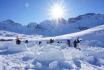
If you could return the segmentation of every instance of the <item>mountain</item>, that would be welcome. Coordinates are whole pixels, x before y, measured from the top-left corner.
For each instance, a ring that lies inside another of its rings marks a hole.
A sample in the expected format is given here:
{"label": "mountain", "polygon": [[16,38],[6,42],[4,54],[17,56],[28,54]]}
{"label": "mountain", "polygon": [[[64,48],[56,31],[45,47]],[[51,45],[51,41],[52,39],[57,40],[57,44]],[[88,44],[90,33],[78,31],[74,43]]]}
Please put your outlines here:
{"label": "mountain", "polygon": [[[48,37],[42,38],[34,36],[28,35],[29,36],[22,35],[21,44],[17,45],[16,43],[15,45],[15,40],[11,41],[6,41],[0,42],[0,70],[104,70],[104,38],[103,40],[104,34],[104,24],[102,25],[101,25],[78,32],[68,34],[54,37]],[[73,41],[79,36],[82,41],[78,44],[78,48],[82,49],[80,50],[78,49],[73,47]],[[66,39],[70,39],[71,46],[69,47],[67,44]],[[5,34],[9,34],[13,35],[16,33],[11,32],[11,33],[6,31]],[[50,38],[54,39],[54,43],[49,43]],[[14,37],[8,37],[8,39],[15,39],[15,35]],[[29,41],[27,44],[23,41],[27,40]],[[4,34],[4,31],[1,30],[0,33],[3,34]],[[5,37],[2,39],[7,39],[7,37]],[[40,41],[43,43],[39,44],[39,42]],[[57,38],[58,40],[58,41],[56,40]],[[34,38],[35,37],[37,38]]]}
{"label": "mountain", "polygon": [[14,32],[21,33],[25,33],[25,27],[22,25],[18,23],[13,22],[15,21],[10,20],[6,20],[1,22],[0,23],[0,30],[4,30]]}
{"label": "mountain", "polygon": [[45,36],[53,36],[66,34],[80,31],[88,29],[99,25],[103,25],[104,23],[104,14],[86,13],[88,14],[81,15],[77,17],[73,18],[68,18],[70,19],[66,20],[63,18],[58,20],[58,22],[57,22],[54,20],[45,20],[39,23],[34,23],[36,22],[30,23],[27,25],[22,25],[19,23],[15,23],[14,21],[10,20],[1,21],[0,24],[0,30],[4,30],[18,33],[29,34],[37,34]]}

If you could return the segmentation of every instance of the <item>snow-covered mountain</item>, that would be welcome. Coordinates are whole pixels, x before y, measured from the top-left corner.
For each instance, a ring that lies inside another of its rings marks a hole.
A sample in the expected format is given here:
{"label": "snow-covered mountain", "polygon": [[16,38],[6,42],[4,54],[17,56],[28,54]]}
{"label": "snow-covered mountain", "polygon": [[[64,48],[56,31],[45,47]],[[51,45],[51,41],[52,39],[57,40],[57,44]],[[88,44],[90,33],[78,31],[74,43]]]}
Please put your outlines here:
{"label": "snow-covered mountain", "polygon": [[[104,25],[100,25],[89,29],[78,32],[68,34],[59,36],[52,37],[40,38],[34,38],[33,36],[29,35],[31,37],[28,37],[24,35],[23,37],[24,37],[29,41],[27,45],[23,40],[20,45],[15,44],[15,40],[11,41],[6,41],[2,42],[1,40],[0,45],[0,70],[104,70],[104,38]],[[79,50],[73,47],[73,40],[77,38],[79,36],[82,40],[78,46],[82,50]],[[16,33],[6,31],[0,31],[1,34],[10,34],[15,36]],[[70,48],[65,41],[66,39],[70,39],[71,43],[71,44]],[[55,42],[50,44],[46,42],[51,39],[49,38],[53,38]],[[39,39],[42,43],[40,45],[39,43]],[[56,41],[57,38],[59,42],[60,40],[60,43],[57,43],[57,39]],[[9,36],[8,39],[11,39]],[[4,38],[7,39],[7,37]]]}
{"label": "snow-covered mountain", "polygon": [[15,21],[10,20],[7,20],[0,22],[0,30],[4,30],[14,32],[21,33],[25,33],[25,31],[26,31],[24,26],[18,23],[13,22]]}
{"label": "snow-covered mountain", "polygon": [[57,23],[55,20],[47,20],[43,21],[40,23],[39,24],[35,23],[31,23],[27,25],[22,25],[18,23],[13,22],[15,21],[9,20],[1,21],[0,24],[0,30],[4,30],[18,33],[29,34],[37,34],[47,36],[53,36],[67,34],[80,31],[84,30],[100,25],[104,24],[104,15],[102,14],[89,13],[87,14],[81,15],[77,17],[73,18],[69,18],[68,20],[62,19],[64,18],[60,19]]}

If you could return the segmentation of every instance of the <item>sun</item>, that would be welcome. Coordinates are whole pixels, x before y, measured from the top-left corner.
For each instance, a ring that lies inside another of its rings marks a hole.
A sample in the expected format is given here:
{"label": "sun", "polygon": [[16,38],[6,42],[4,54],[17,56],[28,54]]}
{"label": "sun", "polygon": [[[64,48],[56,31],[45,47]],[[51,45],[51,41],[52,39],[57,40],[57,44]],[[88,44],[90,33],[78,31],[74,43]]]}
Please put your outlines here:
{"label": "sun", "polygon": [[58,20],[64,17],[65,15],[65,9],[63,5],[59,3],[55,3],[55,5],[54,3],[50,9],[50,14],[53,19]]}
{"label": "sun", "polygon": [[51,8],[51,14],[54,19],[58,19],[63,17],[64,13],[64,9],[62,7],[57,4],[55,5]]}

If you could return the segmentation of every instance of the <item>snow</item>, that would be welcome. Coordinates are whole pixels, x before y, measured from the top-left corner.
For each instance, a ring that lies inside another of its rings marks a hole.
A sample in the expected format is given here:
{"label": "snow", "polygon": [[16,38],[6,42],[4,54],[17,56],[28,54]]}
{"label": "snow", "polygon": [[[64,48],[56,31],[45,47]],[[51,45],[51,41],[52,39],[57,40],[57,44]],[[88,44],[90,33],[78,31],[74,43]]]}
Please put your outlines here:
{"label": "snow", "polygon": [[[0,70],[6,70],[4,69],[9,70],[9,69],[12,70],[20,70],[22,67],[22,70],[28,70],[26,69],[33,70],[70,70],[68,69],[73,70],[78,70],[76,69],[85,70],[91,70],[89,69],[96,70],[103,70],[104,60],[103,52],[104,54],[104,49],[100,47],[89,47],[91,46],[85,48],[81,47],[82,50],[80,52],[79,50],[72,47],[68,47],[64,49],[62,49],[61,50],[61,46],[59,46],[60,48],[54,48],[58,46],[57,45],[50,45],[52,46],[44,44],[43,46],[37,46],[29,47],[28,45],[28,47],[31,51],[31,53],[28,49],[27,51],[26,49],[19,52],[14,51],[18,48],[15,48],[15,49],[12,47],[8,46],[9,50],[10,48],[12,52],[13,50],[13,53],[9,53],[10,52],[6,51],[8,53],[6,53],[1,54],[3,51],[1,48],[0,56],[0,62],[1,66],[0,68],[3,68]],[[21,45],[17,47],[19,48],[20,50],[21,48],[18,47],[21,47]],[[16,43],[15,46],[17,46]],[[4,49],[6,50],[6,48]],[[33,53],[35,54],[32,54]]]}
{"label": "snow", "polygon": [[[0,37],[1,38],[5,40],[6,39],[14,39],[11,41],[0,41],[0,70],[104,70],[104,39],[103,41],[104,33],[104,25],[102,25],[82,31],[69,34],[59,36],[51,37],[46,37],[38,36],[38,35],[35,37],[31,35],[17,34],[16,34],[12,32],[8,32],[8,31],[3,34],[4,32],[5,31],[0,31],[0,32],[2,34]],[[80,44],[78,44],[78,47],[82,49],[80,50],[73,47],[73,40],[77,38],[78,37],[82,40]],[[15,36],[18,35],[19,35],[21,40],[22,41],[20,45],[17,45],[15,42]],[[71,41],[71,46],[69,47],[66,42],[67,39],[70,39]],[[47,43],[51,38],[55,40],[55,42],[51,44]],[[13,36],[8,37],[4,35],[8,34],[13,35]],[[23,41],[28,40],[29,40],[29,43],[27,44]],[[38,41],[42,41],[43,42],[39,45]],[[57,43],[57,41],[61,41],[61,43]]]}
{"label": "snow", "polygon": [[33,34],[37,35],[50,36],[54,36],[67,34],[75,32],[81,31],[94,27],[101,25],[103,25],[104,23],[104,14],[97,14],[93,13],[89,13],[87,14],[81,15],[77,17],[73,18],[68,18],[70,19],[66,20],[63,18],[58,21],[60,22],[55,22],[55,20],[45,20],[40,23],[37,23],[33,22],[26,25],[22,25],[19,23],[13,22],[15,21],[9,20],[1,21],[0,24],[0,30],[5,30],[7,31],[19,33],[31,35]]}

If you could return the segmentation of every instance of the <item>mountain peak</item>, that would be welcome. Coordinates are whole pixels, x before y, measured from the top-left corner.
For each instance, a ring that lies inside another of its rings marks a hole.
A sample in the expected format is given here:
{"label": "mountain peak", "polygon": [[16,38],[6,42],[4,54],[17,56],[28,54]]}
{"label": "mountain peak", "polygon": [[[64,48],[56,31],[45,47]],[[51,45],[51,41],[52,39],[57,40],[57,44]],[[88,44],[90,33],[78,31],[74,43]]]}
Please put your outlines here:
{"label": "mountain peak", "polygon": [[70,23],[76,23],[76,22],[87,18],[88,19],[93,18],[98,19],[96,18],[100,19],[104,19],[104,15],[102,14],[90,13],[85,13],[87,14],[80,15],[74,18],[69,18],[68,21]]}
{"label": "mountain peak", "polygon": [[2,21],[4,23],[15,23],[15,22],[9,19]]}
{"label": "mountain peak", "polygon": [[62,18],[57,22],[54,20],[45,20],[40,23],[41,24],[34,23],[36,22],[29,23],[29,24],[25,26],[18,23],[16,23],[13,21],[9,19],[4,21],[0,22],[0,30],[5,30],[19,33],[30,34],[39,34],[48,36],[51,35],[51,36],[54,35],[59,35],[71,33],[80,31],[91,28],[97,26],[104,24],[104,15],[102,14],[90,13],[86,13],[88,14],[81,15],[75,18],[69,18],[68,21],[63,18]]}

